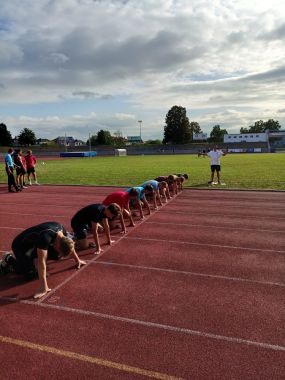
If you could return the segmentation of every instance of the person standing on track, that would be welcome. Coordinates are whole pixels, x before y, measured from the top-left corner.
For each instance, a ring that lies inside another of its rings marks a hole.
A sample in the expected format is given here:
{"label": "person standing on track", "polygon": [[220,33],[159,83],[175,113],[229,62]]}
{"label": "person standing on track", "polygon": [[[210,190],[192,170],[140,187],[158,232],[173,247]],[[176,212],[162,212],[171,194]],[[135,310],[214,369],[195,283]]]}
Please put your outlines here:
{"label": "person standing on track", "polygon": [[28,185],[32,185],[31,176],[32,174],[34,181],[35,185],[39,185],[38,181],[37,183],[36,165],[37,161],[35,156],[33,155],[31,150],[29,150],[28,149],[27,154],[25,157],[27,166],[27,171]]}
{"label": "person standing on track", "polygon": [[[111,240],[109,224],[108,219],[112,219],[121,214],[121,209],[118,204],[113,203],[107,206],[100,204],[92,204],[85,207],[81,209],[72,217],[71,221],[71,225],[74,232],[75,236],[79,249],[86,249],[90,247],[95,247],[96,249],[95,254],[98,254],[102,252],[100,245],[98,234],[98,230],[102,224],[107,238],[107,242],[110,246],[113,241]],[[87,239],[87,230],[91,227],[94,239],[94,243],[89,243]]]}
{"label": "person standing on track", "polygon": [[217,145],[215,145],[212,150],[207,153],[207,155],[211,160],[211,178],[208,182],[209,185],[213,184],[215,171],[216,172],[218,183],[219,184],[221,184],[220,177],[220,172],[221,168],[220,163],[220,159],[221,157],[226,155],[228,153],[221,150],[219,150]]}
{"label": "person standing on track", "polygon": [[20,233],[12,242],[12,252],[6,253],[0,263],[0,272],[4,273],[15,272],[23,276],[28,280],[34,280],[38,275],[39,283],[39,287],[33,298],[41,298],[51,290],[48,285],[47,280],[47,273],[46,268],[47,264],[47,260],[58,260],[62,257],[68,256],[70,253],[75,260],[77,269],[86,264],[85,261],[80,260],[75,250],[73,240],[67,236],[68,234],[64,227],[60,223],[54,222],[45,222],[29,228]]}
{"label": "person standing on track", "polygon": [[8,178],[8,191],[10,192],[14,192],[12,189],[13,186],[15,190],[17,193],[19,190],[16,184],[16,183],[13,171],[14,171],[14,165],[12,157],[13,151],[13,149],[9,147],[8,152],[5,156],[5,168]]}
{"label": "person standing on track", "polygon": [[14,164],[16,167],[16,182],[20,190],[24,189],[28,189],[27,188],[24,184],[24,176],[26,173],[25,167],[24,166],[22,153],[22,149],[17,149],[14,153]]}

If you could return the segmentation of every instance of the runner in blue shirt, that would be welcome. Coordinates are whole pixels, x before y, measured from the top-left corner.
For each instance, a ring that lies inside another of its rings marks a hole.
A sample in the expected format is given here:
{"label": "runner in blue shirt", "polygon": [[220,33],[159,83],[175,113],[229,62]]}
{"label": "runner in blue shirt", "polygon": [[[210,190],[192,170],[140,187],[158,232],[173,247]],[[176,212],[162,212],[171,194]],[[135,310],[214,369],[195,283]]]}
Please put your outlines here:
{"label": "runner in blue shirt", "polygon": [[160,189],[164,187],[165,186],[165,182],[159,182],[155,180],[149,180],[140,185],[140,186],[144,188],[148,185],[151,185],[153,189],[153,193],[152,196],[155,210],[158,210],[157,202],[161,207],[162,205],[162,203],[160,193]]}
{"label": "runner in blue shirt", "polygon": [[[136,207],[138,208],[140,213],[141,219],[144,219],[143,211],[142,209],[142,205],[144,205],[147,209],[149,215],[151,212],[150,207],[145,195],[151,194],[153,193],[153,189],[151,185],[146,185],[145,188],[141,186],[137,187],[133,187],[137,190],[138,194],[137,199],[131,200],[130,201],[130,207]],[[129,194],[133,188],[130,188],[126,190]]]}

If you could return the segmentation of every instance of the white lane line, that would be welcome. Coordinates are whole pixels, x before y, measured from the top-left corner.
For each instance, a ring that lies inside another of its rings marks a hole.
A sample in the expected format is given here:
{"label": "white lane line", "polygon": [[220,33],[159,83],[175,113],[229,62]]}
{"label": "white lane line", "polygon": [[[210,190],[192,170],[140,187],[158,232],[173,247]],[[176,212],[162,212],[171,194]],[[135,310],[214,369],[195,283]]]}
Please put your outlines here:
{"label": "white lane line", "polygon": [[[246,219],[256,219],[260,220],[261,218],[261,216],[248,215],[238,214],[222,214],[221,217],[241,218]],[[217,212],[212,213],[207,211],[204,213],[200,211],[198,212],[193,211],[190,209],[189,208],[188,212],[192,214],[191,215],[209,216],[213,216],[217,217]],[[270,216],[262,215],[262,220],[268,219],[281,220],[285,220],[285,217],[275,217],[274,215]],[[170,210],[168,209],[167,211],[163,210],[161,211],[167,212],[171,214],[181,214],[185,215],[186,212],[184,211],[178,211]]]}
{"label": "white lane line", "polygon": [[24,300],[20,300],[20,302],[17,298],[5,297],[0,297],[0,301],[1,300],[8,302],[17,302],[30,305],[63,311],[75,313],[82,315],[93,316],[101,319],[105,319],[114,320],[126,323],[129,323],[146,327],[160,329],[164,330],[207,338],[217,340],[224,341],[232,343],[243,344],[276,351],[285,351],[285,346],[262,342],[254,341],[236,337],[227,336],[195,330],[157,323],[148,321],[144,321],[130,318],[96,312],[79,309],[74,308],[61,305],[38,303],[32,301]]}
{"label": "white lane line", "polygon": [[284,230],[280,231],[276,230],[264,229],[258,229],[244,228],[236,227],[220,226],[200,224],[183,223],[169,222],[164,222],[148,221],[147,224],[169,225],[174,226],[178,226],[195,227],[199,227],[209,229],[215,228],[216,229],[224,229],[243,230],[251,232],[252,231],[263,232],[282,233],[283,235],[284,231]]}
{"label": "white lane line", "polygon": [[[260,204],[260,206],[240,205],[221,203],[221,201],[218,201],[217,204],[207,204],[203,201],[205,204],[204,208],[205,207],[206,209],[213,208],[217,208],[217,206],[225,208],[235,208],[239,209],[239,208],[247,210],[248,209],[255,209],[264,210]],[[181,204],[185,207],[194,207],[198,205],[199,208],[204,205],[200,203],[196,203],[188,202],[188,204],[185,204],[185,200],[184,199],[180,199],[178,203],[177,201],[177,205],[178,207],[180,203]],[[266,208],[266,211],[270,211],[281,210],[285,211],[285,208],[281,207],[271,207],[273,206]]]}
{"label": "white lane line", "polygon": [[6,227],[2,226],[4,227],[0,227],[0,229],[4,229],[15,230],[23,230],[26,228],[16,227]]}
{"label": "white lane line", "polygon": [[215,247],[222,248],[237,249],[242,250],[257,251],[264,252],[281,253],[285,253],[285,251],[281,250],[274,250],[257,248],[253,248],[237,246],[221,245],[215,244],[201,243],[189,242],[177,240],[170,240],[164,239],[148,238],[134,237],[128,236],[127,239],[144,241],[152,241],[170,243],[181,244],[199,246]]}
{"label": "white lane line", "polygon": [[219,279],[231,281],[242,282],[257,284],[274,286],[285,287],[285,283],[272,282],[268,281],[254,280],[237,277],[233,277],[220,275],[205,274],[205,273],[185,271],[178,270],[165,268],[151,267],[129,264],[124,264],[105,261],[97,261],[92,264],[101,264],[111,266],[117,266],[130,268],[134,269],[155,271],[172,273],[179,274],[185,274],[185,275],[201,277]]}
{"label": "white lane line", "polygon": [[[57,208],[70,208],[74,207],[74,203],[65,205],[51,204],[42,204],[44,203],[36,204],[35,202],[33,203],[21,203],[21,206],[31,206],[36,207],[34,206],[41,207],[52,207],[52,209]],[[5,203],[5,206],[8,205],[14,206],[16,204],[14,203]],[[75,205],[79,207],[81,206],[85,206],[83,204],[79,204],[79,203]]]}
{"label": "white lane line", "polygon": [[[41,216],[50,217],[51,215],[51,214],[43,214],[27,213],[21,213],[21,216]],[[1,215],[5,214],[6,215],[15,215],[19,216],[19,213],[7,212],[1,212]],[[58,218],[65,218],[69,217],[70,219],[70,216],[62,215],[56,215],[52,214],[52,215],[52,217],[56,218],[60,217]]]}

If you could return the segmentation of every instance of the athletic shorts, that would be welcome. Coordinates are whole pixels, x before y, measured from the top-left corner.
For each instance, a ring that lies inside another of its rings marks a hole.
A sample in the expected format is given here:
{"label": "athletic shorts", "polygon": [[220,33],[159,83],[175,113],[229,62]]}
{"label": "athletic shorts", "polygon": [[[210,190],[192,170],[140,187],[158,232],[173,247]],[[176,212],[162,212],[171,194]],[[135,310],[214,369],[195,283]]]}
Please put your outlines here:
{"label": "athletic shorts", "polygon": [[27,174],[35,173],[35,168],[33,167],[31,168],[27,168]]}
{"label": "athletic shorts", "polygon": [[73,231],[75,236],[77,240],[82,240],[86,238],[88,233],[87,230],[88,226],[86,225],[82,226],[73,226]]}
{"label": "athletic shorts", "polygon": [[217,171],[215,172],[219,172],[221,170],[220,165],[211,165],[211,171],[213,172]]}
{"label": "athletic shorts", "polygon": [[24,174],[22,175],[26,174],[26,170],[23,168],[16,168],[16,174],[19,175]]}

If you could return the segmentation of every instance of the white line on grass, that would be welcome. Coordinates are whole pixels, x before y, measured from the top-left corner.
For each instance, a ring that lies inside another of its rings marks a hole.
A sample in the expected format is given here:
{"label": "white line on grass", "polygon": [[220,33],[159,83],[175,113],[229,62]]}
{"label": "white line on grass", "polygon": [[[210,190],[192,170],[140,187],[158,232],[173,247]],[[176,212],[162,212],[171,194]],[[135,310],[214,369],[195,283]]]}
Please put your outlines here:
{"label": "white line on grass", "polygon": [[232,343],[243,344],[276,351],[285,351],[285,346],[278,345],[274,344],[255,341],[234,337],[205,332],[199,330],[195,330],[152,322],[134,319],[107,314],[68,307],[67,306],[38,303],[32,301],[24,300],[20,300],[20,302],[17,298],[5,297],[0,297],[3,301],[14,302],[16,301],[20,303],[41,307],[80,314],[83,315],[93,316],[98,318],[105,319],[120,321],[121,322],[134,324],[151,328],[155,328],[189,335],[202,337],[217,340],[224,341]]}
{"label": "white line on grass", "polygon": [[135,240],[139,240],[163,242],[168,243],[183,244],[187,245],[204,246],[234,249],[244,250],[255,251],[267,252],[278,253],[285,253],[285,251],[279,250],[274,250],[257,248],[241,247],[242,246],[236,247],[238,246],[220,245],[216,244],[200,243],[191,242],[176,240],[158,239],[154,238],[150,238],[132,237],[128,236],[127,239]]}

